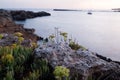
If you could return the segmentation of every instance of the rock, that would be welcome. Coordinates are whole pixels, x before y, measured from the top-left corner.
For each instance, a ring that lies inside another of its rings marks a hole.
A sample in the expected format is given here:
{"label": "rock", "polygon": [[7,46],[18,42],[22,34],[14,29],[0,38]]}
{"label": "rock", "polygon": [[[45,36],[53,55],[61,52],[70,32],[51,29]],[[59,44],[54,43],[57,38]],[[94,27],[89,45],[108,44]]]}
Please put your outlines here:
{"label": "rock", "polygon": [[111,59],[98,54],[96,54],[96,56],[108,62],[109,62],[113,61]]}
{"label": "rock", "polygon": [[4,38],[0,39],[0,46],[7,46],[13,44],[11,43],[16,43],[18,41],[16,37],[10,34],[9,35],[7,34],[3,34],[2,33],[3,37]]}
{"label": "rock", "polygon": [[11,17],[12,15],[13,20],[21,21],[31,18],[39,17],[46,16],[50,16],[50,13],[45,12],[41,11],[43,12],[37,12],[35,13],[31,11],[17,10],[19,11],[10,11]]}
{"label": "rock", "polygon": [[30,29],[24,28],[25,31],[31,34],[33,34],[35,31],[35,29]]}
{"label": "rock", "polygon": [[[111,77],[116,77],[116,79],[111,79],[114,80],[120,80],[120,75],[119,77],[120,71],[120,65],[114,62],[110,61],[111,62],[102,59],[96,56],[96,54],[88,50],[84,50],[80,49],[77,51],[72,50],[68,45],[64,43],[60,43],[59,45],[54,43],[49,42],[47,43],[42,45],[42,43],[35,51],[35,53],[36,57],[40,57],[46,59],[53,68],[55,68],[55,66],[64,66],[70,69],[71,80],[73,80],[74,76],[75,77],[79,78],[76,80],[88,80],[88,78],[92,76],[92,79],[97,80],[99,77],[99,80],[104,80],[103,78],[105,78],[109,77],[108,79],[104,79],[106,80],[110,80],[110,76]],[[112,70],[114,74],[112,76],[112,73],[108,71],[111,71]],[[98,74],[100,75],[96,75],[96,73]],[[108,76],[103,76],[106,75]],[[77,77],[78,76],[80,77]]]}
{"label": "rock", "polygon": [[10,14],[9,11],[1,9],[0,10],[0,27],[3,27],[7,25],[7,24],[12,22],[12,19]]}
{"label": "rock", "polygon": [[[10,45],[15,44],[19,43],[18,37],[16,36],[13,35],[15,34],[9,34],[3,33],[3,35],[2,33],[3,37],[4,38],[0,39],[0,46],[12,46]],[[22,41],[21,45],[24,46],[25,46],[29,47],[31,42],[29,39],[24,39],[26,40]]]}
{"label": "rock", "polygon": [[19,24],[14,24],[16,23],[12,20],[25,20],[29,18],[39,17],[44,16],[48,16],[51,14],[44,12],[40,12],[36,13],[29,11],[19,10],[21,11],[11,11],[0,9],[0,33],[8,33],[12,34],[16,32],[21,32],[22,33],[24,38],[26,39],[30,39],[35,42],[38,40],[42,39],[44,38],[37,36],[38,35],[34,34],[35,30],[33,29],[28,29],[23,27],[23,25]]}

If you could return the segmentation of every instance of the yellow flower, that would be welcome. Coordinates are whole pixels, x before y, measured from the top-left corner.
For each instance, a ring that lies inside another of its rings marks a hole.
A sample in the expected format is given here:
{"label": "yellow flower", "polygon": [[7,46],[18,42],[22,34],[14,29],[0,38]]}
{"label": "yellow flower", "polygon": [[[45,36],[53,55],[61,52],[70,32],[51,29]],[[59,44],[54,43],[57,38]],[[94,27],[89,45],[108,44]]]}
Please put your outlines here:
{"label": "yellow flower", "polygon": [[64,77],[68,77],[69,75],[69,71],[70,73],[69,69],[65,68],[67,67],[60,66],[56,66],[54,72],[53,72],[56,77],[59,78]]}
{"label": "yellow flower", "polygon": [[22,37],[18,37],[18,41],[21,43],[23,40],[24,42],[24,38]]}
{"label": "yellow flower", "polygon": [[1,35],[0,33],[0,39],[4,38],[3,37],[2,33]]}
{"label": "yellow flower", "polygon": [[11,46],[12,48],[16,48],[17,46],[17,44],[12,44]]}
{"label": "yellow flower", "polygon": [[14,58],[12,54],[5,54],[7,55],[3,55],[1,59],[2,59],[2,62],[8,63],[6,62],[11,63],[14,61]]}
{"label": "yellow flower", "polygon": [[31,43],[31,47],[36,48],[37,47],[37,43],[33,42]]}
{"label": "yellow flower", "polygon": [[23,34],[19,32],[14,33],[14,35],[18,37],[24,36],[23,35]]}

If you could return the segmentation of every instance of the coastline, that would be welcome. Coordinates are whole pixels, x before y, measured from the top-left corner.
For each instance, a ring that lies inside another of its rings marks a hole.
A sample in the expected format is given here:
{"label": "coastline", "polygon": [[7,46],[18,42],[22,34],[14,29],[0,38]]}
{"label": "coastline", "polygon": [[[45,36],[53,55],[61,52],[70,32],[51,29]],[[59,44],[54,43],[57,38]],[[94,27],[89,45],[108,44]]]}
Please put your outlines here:
{"label": "coastline", "polygon": [[50,16],[50,14],[46,12],[39,12],[35,13],[31,11],[26,11],[22,10],[12,11],[8,10],[0,9],[0,33],[9,33],[7,34],[11,33],[12,34],[16,32],[21,32],[25,38],[26,39],[31,39],[31,40],[36,42],[37,40],[42,39],[42,38],[38,36],[35,34],[34,35],[35,30],[33,29],[28,29],[23,27],[23,25],[19,24],[17,24],[13,21],[23,21],[27,19],[38,17],[46,16]]}

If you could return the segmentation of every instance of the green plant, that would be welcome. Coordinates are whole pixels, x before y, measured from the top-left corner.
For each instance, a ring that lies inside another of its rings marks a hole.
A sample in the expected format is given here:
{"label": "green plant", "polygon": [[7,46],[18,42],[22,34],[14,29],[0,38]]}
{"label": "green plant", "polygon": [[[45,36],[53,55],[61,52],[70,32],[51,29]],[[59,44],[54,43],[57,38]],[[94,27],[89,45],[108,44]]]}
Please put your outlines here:
{"label": "green plant", "polygon": [[23,73],[25,69],[24,66],[18,65],[14,67],[14,69],[15,73]]}
{"label": "green plant", "polygon": [[25,78],[22,79],[24,80],[38,80],[38,79],[40,75],[39,70],[34,71],[36,70],[32,71],[34,72],[29,72],[29,76]]}
{"label": "green plant", "polygon": [[23,34],[19,32],[14,33],[14,35],[18,37],[24,36],[23,35]]}
{"label": "green plant", "polygon": [[5,64],[10,65],[14,63],[14,58],[12,54],[5,53],[1,58],[1,59],[4,65]]}
{"label": "green plant", "polygon": [[4,80],[15,80],[13,76],[14,76],[14,72],[12,71],[8,71],[6,75],[3,79]]}
{"label": "green plant", "polygon": [[40,71],[41,75],[47,74],[49,71],[49,69],[47,61],[43,59],[35,59],[32,65],[31,66],[32,70],[36,70],[36,69]]}
{"label": "green plant", "polygon": [[49,36],[49,39],[53,42],[54,37],[55,38],[54,34],[53,34]]}
{"label": "green plant", "polygon": [[67,37],[68,33],[64,32],[60,32],[60,35],[64,37],[64,41],[66,42],[67,41]]}
{"label": "green plant", "polygon": [[22,33],[18,33],[20,32],[13,34],[18,38],[18,42],[20,43],[15,43],[11,44],[8,46],[0,46],[0,80],[38,80],[40,78],[42,80],[43,80],[47,77],[45,76],[49,76],[50,73],[49,70],[48,64],[46,60],[37,58],[34,58],[33,52],[34,50],[37,46],[37,44],[33,42],[32,41],[31,46],[27,47],[21,45],[21,42],[25,39],[22,37]]}
{"label": "green plant", "polygon": [[15,44],[11,46],[0,47],[0,62],[1,60],[0,65],[0,76],[2,80],[14,80],[15,79],[14,74],[15,73],[16,73],[15,76],[17,73],[17,76],[22,73],[23,73],[25,69],[25,65],[23,64],[30,58],[30,54],[31,56],[33,52],[33,49],[28,47],[25,47],[18,45]]}
{"label": "green plant", "polygon": [[11,44],[11,48],[16,48],[17,46],[17,44],[13,43],[15,44]]}
{"label": "green plant", "polygon": [[31,46],[32,48],[36,48],[38,46],[37,43],[33,42],[32,41]]}
{"label": "green plant", "polygon": [[18,37],[18,43],[21,44],[24,40],[24,38],[22,37]]}
{"label": "green plant", "polygon": [[80,45],[72,41],[69,43],[69,46],[72,48],[70,49],[76,50],[80,49]]}
{"label": "green plant", "polygon": [[2,33],[1,35],[0,33],[0,39],[4,38],[3,37]]}
{"label": "green plant", "polygon": [[65,68],[67,67],[60,66],[56,66],[54,72],[53,72],[56,77],[56,79],[61,80],[62,80],[63,77],[68,77],[69,75],[69,71],[70,73],[69,69]]}
{"label": "green plant", "polygon": [[69,43],[69,46],[72,48],[70,49],[77,50],[81,48],[82,50],[86,50],[86,48],[80,45],[79,44],[72,41]]}

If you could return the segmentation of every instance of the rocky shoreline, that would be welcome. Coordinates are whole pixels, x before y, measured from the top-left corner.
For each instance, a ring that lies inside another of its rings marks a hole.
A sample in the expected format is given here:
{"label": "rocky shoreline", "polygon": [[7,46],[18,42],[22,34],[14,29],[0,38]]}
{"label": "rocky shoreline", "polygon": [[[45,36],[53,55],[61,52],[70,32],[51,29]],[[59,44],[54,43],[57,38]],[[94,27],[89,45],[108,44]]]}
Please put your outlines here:
{"label": "rocky shoreline", "polygon": [[[97,54],[86,49],[86,50],[81,49],[81,48],[77,50],[73,50],[70,48],[68,43],[60,42],[59,44],[50,42],[49,40],[47,43],[41,44],[40,45],[37,49],[36,47],[35,54],[37,58],[42,58],[48,61],[48,62],[54,69],[57,66],[62,66],[67,67],[70,71],[70,80],[120,80],[120,64],[117,63],[113,61],[108,59],[105,57],[101,56]],[[105,58],[107,59],[103,59]]]}
{"label": "rocky shoreline", "polygon": [[29,11],[20,10],[18,11],[10,11],[11,17],[12,15],[13,20],[15,20],[19,21],[28,19],[37,17],[50,16],[52,14],[48,13],[44,12],[45,11],[39,12],[33,13],[35,12]]}
{"label": "rocky shoreline", "polygon": [[31,40],[36,42],[38,40],[42,38],[33,33],[36,31],[33,29],[28,29],[23,27],[23,25],[19,24],[17,24],[13,21],[20,21],[25,20],[31,18],[39,17],[46,16],[50,16],[50,14],[46,12],[39,12],[35,13],[30,11],[25,11],[21,10],[17,11],[12,11],[0,9],[0,33],[3,33],[12,34],[16,32],[21,32],[22,33],[24,38],[27,39],[31,39]]}

